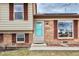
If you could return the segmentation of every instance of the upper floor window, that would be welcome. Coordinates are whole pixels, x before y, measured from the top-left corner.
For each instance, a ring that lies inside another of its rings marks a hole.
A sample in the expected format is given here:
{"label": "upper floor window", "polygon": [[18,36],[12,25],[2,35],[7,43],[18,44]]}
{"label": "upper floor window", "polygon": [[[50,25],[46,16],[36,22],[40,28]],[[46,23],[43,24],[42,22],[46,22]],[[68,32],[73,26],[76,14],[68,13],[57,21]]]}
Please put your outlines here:
{"label": "upper floor window", "polygon": [[14,6],[14,19],[19,20],[23,20],[24,18],[24,7],[23,9],[24,5],[24,4],[19,3],[15,3]]}
{"label": "upper floor window", "polygon": [[37,13],[39,14],[52,13],[79,13],[79,9],[78,6],[79,8],[79,3],[38,3],[37,6]]}

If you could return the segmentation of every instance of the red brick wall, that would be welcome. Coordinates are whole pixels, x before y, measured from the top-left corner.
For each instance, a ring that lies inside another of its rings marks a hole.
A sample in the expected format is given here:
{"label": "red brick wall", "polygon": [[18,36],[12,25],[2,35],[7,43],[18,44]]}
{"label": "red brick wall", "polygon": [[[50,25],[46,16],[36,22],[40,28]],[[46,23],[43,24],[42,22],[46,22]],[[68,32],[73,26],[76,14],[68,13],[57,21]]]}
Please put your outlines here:
{"label": "red brick wall", "polygon": [[[51,20],[47,22],[49,23],[48,24],[47,27],[45,23],[45,39],[46,43],[52,44],[56,44],[60,43],[64,41],[65,42],[67,42],[71,44],[74,44],[79,42],[78,33],[78,25],[79,27],[78,22],[76,19],[74,22],[74,28],[75,26],[74,30],[75,34],[74,32],[74,38],[72,39],[61,39],[61,40],[57,38],[57,21],[55,20]],[[46,21],[45,20],[45,22],[46,22]]]}
{"label": "red brick wall", "polygon": [[33,33],[28,33],[26,36],[26,42],[24,43],[16,43],[16,33],[11,34],[13,33],[9,34],[7,33],[5,34],[1,35],[3,34],[0,35],[1,39],[0,43],[1,42],[2,42],[6,45],[16,44],[17,47],[29,47],[31,45],[33,37]]}

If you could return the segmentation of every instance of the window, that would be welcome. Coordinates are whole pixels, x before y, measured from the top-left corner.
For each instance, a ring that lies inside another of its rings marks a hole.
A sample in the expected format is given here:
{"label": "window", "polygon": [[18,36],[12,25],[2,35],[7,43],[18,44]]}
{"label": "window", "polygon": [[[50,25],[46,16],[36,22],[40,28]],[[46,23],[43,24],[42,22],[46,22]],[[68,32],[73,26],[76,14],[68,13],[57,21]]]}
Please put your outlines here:
{"label": "window", "polygon": [[24,16],[24,11],[23,4],[19,3],[15,3],[17,4],[14,4],[14,19],[19,20],[23,20]]}
{"label": "window", "polygon": [[79,3],[37,3],[37,12],[38,14],[51,13],[51,14],[54,13],[78,13],[79,15],[79,10],[78,6],[79,8]]}
{"label": "window", "polygon": [[71,38],[72,39],[74,34],[73,31],[73,21],[58,21],[58,27],[57,25],[58,29],[58,39],[70,39]]}
{"label": "window", "polygon": [[20,33],[16,35],[16,42],[19,43],[24,43],[25,41],[25,34]]}

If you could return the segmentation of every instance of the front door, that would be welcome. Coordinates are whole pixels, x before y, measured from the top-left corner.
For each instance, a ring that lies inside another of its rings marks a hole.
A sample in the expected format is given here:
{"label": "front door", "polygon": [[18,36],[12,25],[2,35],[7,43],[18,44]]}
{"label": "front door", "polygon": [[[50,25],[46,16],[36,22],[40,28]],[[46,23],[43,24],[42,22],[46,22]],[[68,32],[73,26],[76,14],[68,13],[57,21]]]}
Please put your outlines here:
{"label": "front door", "polygon": [[44,43],[44,21],[36,21],[35,23],[34,36],[34,43]]}

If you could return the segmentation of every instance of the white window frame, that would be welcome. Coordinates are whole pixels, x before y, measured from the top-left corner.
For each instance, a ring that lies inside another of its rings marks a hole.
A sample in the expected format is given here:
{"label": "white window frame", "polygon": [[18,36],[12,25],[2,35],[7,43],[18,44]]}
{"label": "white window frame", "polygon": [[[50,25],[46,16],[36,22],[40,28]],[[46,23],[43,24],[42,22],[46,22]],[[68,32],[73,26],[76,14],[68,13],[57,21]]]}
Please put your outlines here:
{"label": "white window frame", "polygon": [[[16,43],[25,43],[25,34],[23,33],[16,33]],[[19,34],[23,34],[24,36],[24,41],[18,41],[17,39],[17,35]]]}
{"label": "white window frame", "polygon": [[[23,3],[14,3],[14,11],[12,12],[14,12],[13,16],[15,20],[24,20],[24,4]],[[23,19],[16,19],[15,16],[15,6],[17,4],[18,5],[22,4],[20,5],[23,5],[23,12],[22,13]]]}
{"label": "white window frame", "polygon": [[[74,21],[72,20],[58,20],[57,23],[57,38],[60,39],[73,39],[74,37]],[[72,22],[72,37],[59,37],[58,30],[58,23],[60,22]]]}

